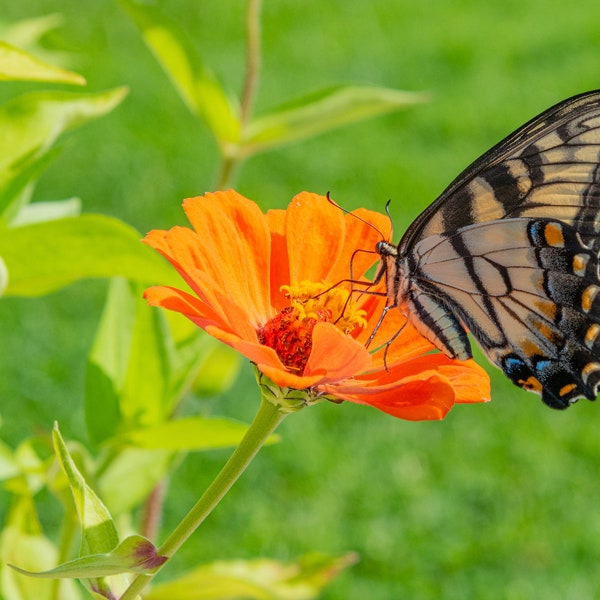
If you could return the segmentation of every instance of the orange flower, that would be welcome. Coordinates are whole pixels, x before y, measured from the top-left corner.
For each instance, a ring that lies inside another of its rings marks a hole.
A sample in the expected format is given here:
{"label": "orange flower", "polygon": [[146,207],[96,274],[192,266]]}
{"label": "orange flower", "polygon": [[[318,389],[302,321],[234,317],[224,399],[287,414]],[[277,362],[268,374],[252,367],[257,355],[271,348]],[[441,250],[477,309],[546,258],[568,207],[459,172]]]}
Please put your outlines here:
{"label": "orange flower", "polygon": [[[144,294],[149,303],[179,312],[250,359],[264,375],[280,387],[309,391],[312,398],[324,396],[366,404],[398,417],[412,420],[441,419],[455,403],[485,401],[489,396],[489,378],[474,361],[458,362],[432,352],[433,346],[406,323],[400,310],[390,310],[369,347],[377,349],[371,353],[364,348],[386,304],[385,296],[351,293],[349,283],[338,283],[349,278],[352,264],[352,278],[361,279],[379,257],[373,251],[377,242],[391,235],[389,220],[383,215],[361,208],[348,216],[319,195],[303,192],[295,197],[286,210],[273,210],[264,215],[256,204],[232,190],[184,200],[184,210],[194,229],[174,227],[168,231],[153,230],[143,240],[171,262],[194,293],[163,286],[149,288]],[[384,354],[385,343],[403,327],[401,332]],[[381,285],[369,291],[385,292]]]}

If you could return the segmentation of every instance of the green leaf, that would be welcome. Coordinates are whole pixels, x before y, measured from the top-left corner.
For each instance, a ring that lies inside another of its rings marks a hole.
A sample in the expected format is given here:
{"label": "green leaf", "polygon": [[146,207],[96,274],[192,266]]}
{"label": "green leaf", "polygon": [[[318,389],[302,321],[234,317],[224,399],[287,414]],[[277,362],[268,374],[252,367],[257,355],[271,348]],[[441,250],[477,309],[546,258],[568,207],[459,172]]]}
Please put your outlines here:
{"label": "green leaf", "polygon": [[138,506],[147,499],[149,494],[168,472],[176,458],[172,452],[161,450],[153,450],[134,448],[125,448],[120,450],[115,458],[111,460],[107,467],[101,474],[98,481],[98,487],[111,513],[116,516],[120,515]]}
{"label": "green leaf", "polygon": [[5,294],[13,296],[39,296],[56,290],[82,278],[122,276],[129,279],[146,283],[157,281],[167,284],[171,283],[177,285],[179,281],[173,269],[151,249],[140,243],[140,235],[133,228],[114,218],[100,215],[83,215],[76,218],[68,218],[4,229],[0,237],[0,256],[4,259],[9,275],[9,282]]}
{"label": "green leaf", "polygon": [[111,552],[100,554],[88,555],[62,564],[52,569],[44,571],[30,571],[11,565],[17,572],[36,578],[83,578],[87,579],[100,578],[126,573],[136,573],[149,574],[154,572],[166,561],[168,557],[158,555],[155,546],[147,539],[138,535],[134,535],[127,538]]}
{"label": "green leaf", "polygon": [[46,63],[33,55],[6,42],[0,40],[0,80],[41,81],[56,83],[64,83],[76,85],[85,85],[85,78],[78,74]]}
{"label": "green leaf", "polygon": [[200,330],[206,343],[210,339],[211,344],[205,343],[205,349],[192,385],[193,391],[195,395],[204,397],[221,395],[231,388],[239,373],[243,359],[240,354],[230,347],[212,338]]}
{"label": "green leaf", "polygon": [[97,444],[114,435],[117,429],[125,430],[154,424],[166,418],[172,403],[169,392],[170,365],[172,350],[164,313],[148,306],[142,295],[144,288],[121,279],[111,281],[109,295],[88,363],[86,386],[86,420],[91,438]]}
{"label": "green leaf", "polygon": [[0,255],[0,296],[2,296],[8,286],[8,270],[4,261]]}
{"label": "green leaf", "polygon": [[146,43],[171,80],[178,93],[192,113],[204,119],[222,147],[228,144],[236,144],[240,137],[240,121],[237,107],[224,91],[214,75],[203,63],[183,30],[170,20],[153,5],[132,0],[119,0],[121,4],[129,14],[139,29]]}
{"label": "green leaf", "polygon": [[74,582],[68,581],[55,582],[38,580],[26,577],[6,565],[14,564],[29,571],[38,571],[50,568],[58,559],[58,549],[41,532],[35,508],[31,498],[22,497],[11,509],[0,537],[0,597],[7,600],[25,600],[57,598],[64,600],[80,600],[81,598]]}
{"label": "green leaf", "polygon": [[[108,113],[120,103],[127,93],[127,89],[122,87],[99,93],[74,93],[57,91],[34,92],[20,96],[0,106],[0,163],[0,174],[9,169],[19,168],[17,162],[35,153],[42,152],[52,145],[60,135],[72,128]],[[3,175],[0,181],[5,180]]]}
{"label": "green leaf", "polygon": [[16,216],[11,222],[11,226],[19,226],[48,221],[62,218],[79,216],[81,212],[81,200],[76,197],[62,200],[37,202],[23,206]]}
{"label": "green leaf", "polygon": [[44,35],[60,26],[64,23],[64,19],[62,15],[58,13],[52,13],[13,22],[0,27],[0,37],[5,41],[17,47],[25,49],[44,61],[56,65],[63,66],[70,60],[70,55],[66,52],[51,49],[46,45],[40,43]]}
{"label": "green leaf", "polygon": [[0,191],[0,225],[8,225],[30,200],[35,182],[56,154],[56,150],[51,150],[52,145],[61,134],[76,126],[103,115],[111,110],[121,101],[126,93],[125,87],[98,94],[75,94],[63,92],[40,92],[28,94],[16,98],[0,107]]}
{"label": "green leaf", "polygon": [[110,283],[107,298],[92,348],[87,361],[85,384],[85,417],[89,438],[96,445],[113,436],[121,424],[120,398],[126,375],[130,349],[136,302],[127,282],[121,278],[113,278]]}
{"label": "green leaf", "polygon": [[[165,422],[153,427],[131,431],[124,435],[124,442],[141,448],[152,449],[162,449],[174,451],[204,450],[237,446],[248,429],[247,425],[226,418],[193,416]],[[271,436],[268,443],[279,441],[279,436]]]}
{"label": "green leaf", "polygon": [[363,86],[341,86],[322,91],[299,99],[293,103],[275,110],[270,114],[252,121],[244,132],[239,154],[245,157],[324,133],[338,127],[402,109],[414,104],[426,101],[427,97],[424,94],[377,87]]}
{"label": "green leaf", "polygon": [[10,447],[0,441],[0,482],[11,478],[17,476],[20,472],[19,464]]}
{"label": "green leaf", "polygon": [[240,598],[247,600],[310,600],[318,597],[322,588],[342,570],[356,562],[356,555],[352,554],[336,557],[314,554],[303,557],[297,563],[283,563],[267,559],[227,561],[222,561],[199,567],[175,580],[155,586],[144,595],[144,600],[218,600]]}
{"label": "green leaf", "polygon": [[[60,434],[57,423],[53,431],[53,441],[55,452],[71,489],[81,528],[81,542],[80,559],[93,554],[110,554],[118,545],[118,534],[114,523],[110,514],[105,506],[88,484],[74,462],[65,443]],[[106,580],[104,576],[86,575],[91,580],[83,582],[88,588],[104,594],[107,598],[126,587],[127,583],[123,577]]]}
{"label": "green leaf", "polygon": [[33,153],[13,166],[0,173],[0,227],[8,226],[16,221],[18,217],[30,202],[36,181],[58,153],[58,148],[51,148],[46,151]]}
{"label": "green leaf", "polygon": [[108,511],[102,502],[88,485],[72,459],[65,443],[61,436],[56,423],[53,432],[53,441],[56,454],[71,489],[82,528],[82,555],[108,552],[114,549],[118,544],[118,536],[116,528]]}

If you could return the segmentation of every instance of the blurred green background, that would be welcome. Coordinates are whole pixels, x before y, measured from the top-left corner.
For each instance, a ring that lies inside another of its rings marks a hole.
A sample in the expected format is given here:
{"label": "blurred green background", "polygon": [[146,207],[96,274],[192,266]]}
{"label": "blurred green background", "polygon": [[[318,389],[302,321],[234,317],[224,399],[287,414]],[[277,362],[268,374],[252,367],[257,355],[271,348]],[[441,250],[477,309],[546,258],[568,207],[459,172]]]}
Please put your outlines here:
{"label": "blurred green background", "polygon": [[[222,504],[176,558],[170,572],[218,558],[267,556],[285,560],[314,549],[331,554],[358,551],[361,561],[327,588],[324,598],[363,599],[583,599],[600,598],[600,444],[598,407],[585,401],[565,413],[555,413],[493,372],[493,403],[455,408],[444,422],[412,423],[399,421],[363,406],[323,404],[289,418],[281,428],[283,443],[266,448]],[[381,209],[390,197],[397,239],[415,216],[472,160],[526,120],[565,97],[600,86],[600,5],[594,0],[581,0],[575,5],[555,0],[506,1],[378,0],[367,2],[266,0],[263,4],[263,70],[255,113],[334,83],[366,83],[430,93],[432,102],[250,159],[239,175],[237,190],[266,207],[283,207],[301,189],[332,194],[343,206]],[[109,0],[29,0],[4,4],[0,18],[8,21],[60,11],[65,24],[45,39],[47,46],[69,53],[70,67],[86,76],[90,92],[128,84],[131,95],[113,113],[66,137],[60,156],[40,180],[35,198],[47,200],[80,195],[85,211],[115,215],[142,231],[185,223],[180,200],[213,189],[219,157],[212,137],[188,113],[123,11]],[[36,430],[49,430],[56,418],[67,437],[85,438],[82,411],[84,365],[107,288],[104,281],[85,281],[41,299],[4,299],[0,302],[2,437],[13,444]],[[168,0],[158,4],[188,31],[201,54],[230,91],[239,92],[244,74],[244,2]],[[172,478],[163,531],[169,531],[211,480],[229,453],[217,451],[189,456]],[[188,409],[250,420],[257,406],[250,367],[246,364],[228,398],[198,401]],[[43,86],[2,83],[0,98]]]}

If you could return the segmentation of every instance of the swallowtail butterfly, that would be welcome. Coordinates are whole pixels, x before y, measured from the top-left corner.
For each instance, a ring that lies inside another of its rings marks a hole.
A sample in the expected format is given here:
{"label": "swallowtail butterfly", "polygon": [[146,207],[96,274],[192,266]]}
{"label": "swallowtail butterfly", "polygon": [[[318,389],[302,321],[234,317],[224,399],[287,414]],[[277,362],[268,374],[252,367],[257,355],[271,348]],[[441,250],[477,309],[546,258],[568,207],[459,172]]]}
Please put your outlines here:
{"label": "swallowtail butterfly", "polygon": [[466,360],[472,356],[467,330],[473,335],[488,357],[517,386],[539,393],[548,406],[564,409],[581,397],[595,400],[600,386],[600,91],[591,91],[563,101],[525,124],[470,165],[411,225],[397,246],[383,241],[376,246],[381,259],[378,277],[385,277],[390,307],[401,307],[415,328],[448,357]]}

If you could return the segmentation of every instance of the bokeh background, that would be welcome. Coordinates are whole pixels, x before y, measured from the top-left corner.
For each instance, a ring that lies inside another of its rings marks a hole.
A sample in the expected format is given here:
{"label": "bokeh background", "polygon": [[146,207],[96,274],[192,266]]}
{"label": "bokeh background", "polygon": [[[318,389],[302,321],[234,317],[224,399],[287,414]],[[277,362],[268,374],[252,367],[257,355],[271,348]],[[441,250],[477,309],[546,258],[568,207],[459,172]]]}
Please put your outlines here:
{"label": "bokeh background", "polygon": [[[268,556],[286,561],[313,549],[331,554],[358,551],[361,561],[326,589],[323,598],[364,599],[600,599],[600,407],[584,401],[562,414],[545,408],[535,396],[515,388],[494,371],[492,403],[455,408],[444,422],[407,423],[362,406],[322,404],[289,418],[281,427],[282,443],[266,448],[226,499],[174,560],[173,571],[218,558]],[[397,239],[412,220],[472,160],[526,120],[564,98],[600,86],[600,4],[595,0],[579,0],[575,5],[556,0],[503,1],[375,0],[369,2],[264,0],[262,13],[263,67],[255,113],[335,83],[367,83],[429,93],[432,101],[396,114],[363,122],[250,160],[239,174],[237,189],[266,208],[285,206],[297,191],[330,192],[342,206],[381,209],[389,198]],[[128,85],[131,94],[114,112],[65,138],[60,156],[40,180],[35,198],[47,200],[79,195],[85,211],[115,215],[142,231],[185,223],[180,200],[213,189],[219,157],[209,131],[191,117],[120,6],[108,0],[30,0],[3,3],[1,19],[7,21],[60,12],[65,24],[45,38],[45,44],[68,54],[70,67],[86,76],[90,92]],[[104,300],[106,281],[85,281],[40,299],[3,299],[0,303],[0,390],[3,439],[12,444],[58,419],[64,436],[85,439],[82,411],[85,361]],[[239,94],[244,70],[244,1],[168,0],[157,4],[188,31],[197,49],[228,89]],[[163,531],[169,531],[215,475],[229,453],[218,451],[188,456],[171,480]],[[249,365],[245,365],[227,398],[192,401],[188,409],[250,420],[258,403]],[[0,99],[37,86],[7,83],[0,88]]]}

